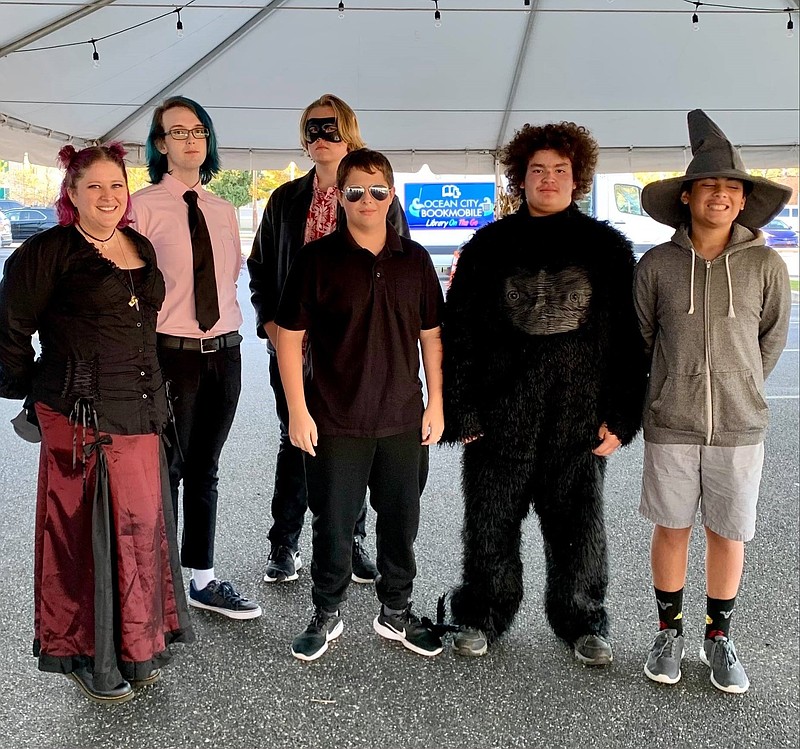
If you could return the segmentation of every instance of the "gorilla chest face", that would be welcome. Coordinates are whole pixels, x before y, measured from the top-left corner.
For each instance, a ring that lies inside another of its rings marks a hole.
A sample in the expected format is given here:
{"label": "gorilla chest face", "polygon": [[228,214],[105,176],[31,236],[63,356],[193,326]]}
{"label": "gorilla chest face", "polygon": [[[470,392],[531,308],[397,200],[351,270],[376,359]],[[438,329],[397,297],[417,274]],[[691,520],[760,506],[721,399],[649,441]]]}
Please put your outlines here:
{"label": "gorilla chest face", "polygon": [[574,331],[581,327],[587,320],[592,291],[588,273],[583,269],[576,267],[568,267],[557,271],[540,270],[534,273],[522,271],[506,279],[504,285],[503,311],[513,327],[529,335],[549,335]]}

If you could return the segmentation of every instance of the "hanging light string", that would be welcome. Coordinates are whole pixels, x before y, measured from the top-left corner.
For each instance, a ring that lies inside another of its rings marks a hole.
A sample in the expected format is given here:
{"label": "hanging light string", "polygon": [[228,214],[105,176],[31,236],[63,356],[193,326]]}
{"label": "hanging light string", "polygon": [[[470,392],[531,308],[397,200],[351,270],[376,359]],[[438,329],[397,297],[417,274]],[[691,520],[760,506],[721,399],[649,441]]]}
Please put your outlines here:
{"label": "hanging light string", "polygon": [[788,22],[786,28],[787,32],[787,36],[792,37],[794,25],[792,17],[792,13],[798,13],[797,9],[787,7],[783,9],[775,8],[762,8],[750,6],[736,5],[723,3],[703,2],[699,0],[683,0],[683,2],[694,5],[694,11],[691,18],[693,30],[698,32],[699,28],[699,16],[698,11],[701,6],[720,9],[729,10],[742,11],[750,13],[788,13]]}
{"label": "hanging light string", "polygon": [[197,0],[188,0],[185,4],[147,20],[138,23],[104,35],[86,40],[53,45],[26,48],[15,50],[9,54],[14,54],[26,52],[33,52],[66,48],[80,46],[86,44],[92,45],[92,58],[94,67],[99,67],[99,53],[97,49],[97,43],[131,31],[173,15],[177,15],[176,29],[179,38],[183,38],[183,25],[180,14],[186,7],[193,4]]}
{"label": "hanging light string", "polygon": [[[178,38],[183,38],[184,28],[181,16],[181,11],[194,4],[197,0],[187,0],[186,2],[154,17],[99,37],[60,44],[21,48],[8,53],[13,54],[61,49],[87,44],[92,46],[92,59],[95,67],[99,67],[99,55],[97,43],[134,30],[167,17],[176,15],[176,30]],[[798,13],[797,9],[792,7],[778,8],[767,8],[727,3],[704,2],[700,0],[681,0],[695,7],[692,16],[692,25],[696,31],[699,27],[699,11],[701,7],[749,14],[784,13],[788,15],[788,21],[786,27],[787,36],[792,37],[794,28],[793,15]],[[538,13],[641,13],[669,14],[682,11],[648,9],[614,8],[601,9],[593,8],[566,9],[558,8],[537,9]],[[263,4],[258,5],[245,3],[235,6],[209,3],[200,7],[204,9],[238,10],[263,9]],[[361,7],[354,9],[359,11],[414,12],[419,9],[404,7]],[[488,9],[483,7],[460,8],[455,11],[460,13],[505,12],[518,12],[511,8],[499,9]],[[297,6],[283,7],[283,11],[316,11],[321,7]],[[441,27],[441,14],[437,0],[433,0],[435,5],[434,26]],[[339,17],[343,19],[345,12],[345,3],[340,0],[337,7]],[[126,3],[124,1],[117,4],[117,8],[129,6],[137,6],[141,3]],[[530,7],[530,0],[524,0],[524,7]],[[27,4],[21,1],[19,5]]]}

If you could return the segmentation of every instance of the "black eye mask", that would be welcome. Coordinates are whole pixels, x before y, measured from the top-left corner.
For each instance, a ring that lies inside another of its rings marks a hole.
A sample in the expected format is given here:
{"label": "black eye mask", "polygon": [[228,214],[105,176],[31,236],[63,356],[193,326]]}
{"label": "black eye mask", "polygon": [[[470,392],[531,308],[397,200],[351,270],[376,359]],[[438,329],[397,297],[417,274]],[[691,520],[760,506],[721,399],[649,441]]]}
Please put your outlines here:
{"label": "black eye mask", "polygon": [[341,142],[342,139],[339,132],[335,117],[327,117],[323,118],[309,118],[305,126],[305,138],[307,143],[311,144],[320,138],[330,142],[336,143]]}

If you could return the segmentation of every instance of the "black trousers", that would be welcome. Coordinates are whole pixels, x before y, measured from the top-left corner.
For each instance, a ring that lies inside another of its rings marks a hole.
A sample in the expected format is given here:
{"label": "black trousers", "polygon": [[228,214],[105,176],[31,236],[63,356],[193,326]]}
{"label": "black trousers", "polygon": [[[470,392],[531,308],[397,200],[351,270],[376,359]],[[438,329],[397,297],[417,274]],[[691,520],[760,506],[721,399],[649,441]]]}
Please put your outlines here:
{"label": "black trousers", "polygon": [[523,567],[521,559],[521,526],[532,505],[538,517],[544,544],[546,567],[545,613],[554,633],[570,645],[584,634],[608,635],[609,622],[605,599],[608,582],[608,557],[603,508],[603,488],[606,460],[587,451],[519,457],[510,457],[483,438],[464,447],[462,483],[464,496],[462,582],[454,591],[450,602],[454,622],[483,630],[491,642],[503,634],[513,622],[523,598]]}
{"label": "black trousers", "polygon": [[164,377],[170,384],[175,426],[167,435],[172,444],[167,451],[173,507],[177,523],[179,487],[183,481],[183,528],[180,553],[182,566],[197,569],[208,569],[214,566],[214,548],[218,494],[218,474],[219,458],[234,419],[241,388],[241,354],[239,345],[211,353],[205,353],[160,347],[158,353]]}
{"label": "black trousers", "polygon": [[[269,355],[270,382],[274,395],[277,414],[280,426],[280,439],[276,463],[271,511],[274,520],[268,536],[272,546],[286,546],[294,551],[298,550],[299,538],[303,527],[305,513],[308,506],[305,470],[302,451],[290,443],[288,431],[289,417],[288,406],[279,371],[277,356]],[[367,505],[363,497],[362,508],[355,522],[354,530],[351,534],[351,547],[353,534],[364,538],[366,534],[366,521]]]}
{"label": "black trousers", "polygon": [[419,527],[421,452],[427,454],[428,447],[420,445],[420,431],[414,431],[382,438],[364,438],[319,436],[315,457],[305,456],[309,506],[313,514],[312,525],[313,553],[311,567],[313,603],[330,611],[336,610],[345,599],[351,573],[352,528],[363,504],[364,491],[369,488],[370,503],[376,513],[376,563],[381,576],[376,584],[377,598],[388,607],[400,610],[409,602],[416,573],[416,566],[413,546]]}

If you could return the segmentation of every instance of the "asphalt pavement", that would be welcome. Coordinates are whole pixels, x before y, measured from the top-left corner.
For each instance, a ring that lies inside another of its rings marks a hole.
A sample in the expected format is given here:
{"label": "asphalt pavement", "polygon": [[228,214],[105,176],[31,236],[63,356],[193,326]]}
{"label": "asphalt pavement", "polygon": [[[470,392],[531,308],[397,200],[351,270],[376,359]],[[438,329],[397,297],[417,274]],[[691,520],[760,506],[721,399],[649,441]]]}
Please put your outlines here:
{"label": "asphalt pavement", "polygon": [[[372,586],[352,585],[344,613],[345,631],[318,662],[304,664],[291,657],[289,643],[310,616],[310,537],[306,528],[300,542],[305,566],[294,584],[262,583],[268,550],[269,508],[278,432],[263,345],[256,337],[244,281],[239,295],[244,313],[243,389],[236,421],[222,457],[216,569],[264,607],[262,618],[242,623],[192,609],[197,643],[180,647],[160,682],[141,691],[133,701],[112,708],[91,704],[65,677],[39,672],[31,654],[33,534],[37,448],[16,438],[8,422],[20,408],[17,402],[0,401],[0,559],[4,572],[6,604],[0,607],[0,635],[7,666],[0,708],[0,747],[252,748],[257,747],[418,748],[551,747],[555,748],[796,747],[800,742],[798,567],[798,304],[793,304],[789,343],[767,387],[771,415],[756,537],[747,547],[746,570],[731,630],[753,686],[745,696],[728,695],[715,690],[697,656],[704,626],[703,548],[700,530],[693,534],[685,608],[687,650],[681,683],[670,687],[649,682],[641,670],[657,625],[648,561],[651,526],[637,514],[642,453],[641,439],[611,458],[605,494],[611,562],[610,606],[615,660],[606,670],[582,667],[548,629],[542,608],[544,562],[536,518],[526,520],[523,545],[526,597],[513,627],[482,659],[463,659],[447,649],[439,658],[425,659],[377,636],[371,626],[378,607]],[[417,546],[418,575],[414,590],[415,609],[432,617],[438,595],[459,581],[461,506],[459,448],[433,448]],[[374,553],[374,533],[370,526],[367,544]]]}

